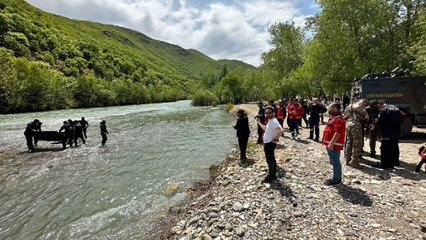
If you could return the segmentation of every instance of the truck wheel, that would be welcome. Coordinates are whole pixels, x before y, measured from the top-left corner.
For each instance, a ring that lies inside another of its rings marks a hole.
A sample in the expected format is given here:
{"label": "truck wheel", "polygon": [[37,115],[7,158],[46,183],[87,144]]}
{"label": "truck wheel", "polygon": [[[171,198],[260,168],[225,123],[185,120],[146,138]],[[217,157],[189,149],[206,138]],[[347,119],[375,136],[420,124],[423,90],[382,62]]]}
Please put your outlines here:
{"label": "truck wheel", "polygon": [[403,123],[402,122],[401,131],[400,137],[403,138],[408,138],[410,135],[413,127],[410,119],[407,117]]}

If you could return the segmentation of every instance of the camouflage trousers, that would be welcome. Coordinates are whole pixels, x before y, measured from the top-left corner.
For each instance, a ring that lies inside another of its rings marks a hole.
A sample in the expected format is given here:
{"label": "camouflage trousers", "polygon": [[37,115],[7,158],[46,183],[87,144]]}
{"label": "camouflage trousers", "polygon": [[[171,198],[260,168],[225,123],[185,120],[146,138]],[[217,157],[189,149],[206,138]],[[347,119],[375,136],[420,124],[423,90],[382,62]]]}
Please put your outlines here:
{"label": "camouflage trousers", "polygon": [[346,162],[348,163],[352,160],[355,163],[359,163],[360,157],[361,157],[362,149],[364,144],[363,139],[362,129],[360,125],[354,125],[350,126],[346,126],[346,138],[345,149],[344,153]]}

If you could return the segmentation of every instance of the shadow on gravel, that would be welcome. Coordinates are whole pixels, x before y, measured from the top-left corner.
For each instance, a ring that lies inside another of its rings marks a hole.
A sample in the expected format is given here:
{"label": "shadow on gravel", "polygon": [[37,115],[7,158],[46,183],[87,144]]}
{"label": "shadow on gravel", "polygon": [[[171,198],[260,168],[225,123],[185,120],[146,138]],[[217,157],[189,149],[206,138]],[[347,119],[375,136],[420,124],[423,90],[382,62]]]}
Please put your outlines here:
{"label": "shadow on gravel", "polygon": [[353,204],[360,205],[365,207],[369,207],[372,206],[372,201],[368,194],[364,191],[360,189],[356,188],[351,188],[353,187],[343,184],[342,185],[338,187],[338,192],[342,197],[345,200]]}
{"label": "shadow on gravel", "polygon": [[390,175],[389,174],[390,172],[406,179],[409,179],[414,181],[418,181],[426,179],[426,174],[418,173],[414,172],[415,168],[416,168],[417,164],[413,163],[409,163],[402,160],[400,160],[401,166],[394,168],[396,169],[389,170],[385,170],[373,167],[375,165],[381,161],[374,161],[364,158],[363,157],[362,163],[364,163],[369,166],[371,166],[359,170],[361,171],[368,174],[377,176],[384,180],[386,180],[390,179]]}
{"label": "shadow on gravel", "polygon": [[292,189],[281,181],[277,180],[276,180],[271,183],[271,189],[277,191],[281,194],[281,196],[288,198],[288,199],[294,207],[297,207],[298,203],[297,205],[296,197]]}

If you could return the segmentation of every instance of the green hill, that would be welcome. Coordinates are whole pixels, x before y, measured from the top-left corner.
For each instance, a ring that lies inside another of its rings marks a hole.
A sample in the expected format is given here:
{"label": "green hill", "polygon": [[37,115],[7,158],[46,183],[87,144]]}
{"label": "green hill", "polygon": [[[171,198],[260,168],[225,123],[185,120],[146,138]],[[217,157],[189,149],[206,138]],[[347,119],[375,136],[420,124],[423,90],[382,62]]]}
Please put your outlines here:
{"label": "green hill", "polygon": [[153,39],[139,32],[120,27],[91,22],[74,20],[41,11],[22,0],[1,0],[0,5],[0,113],[53,109],[71,107],[84,107],[168,101],[186,98],[198,88],[199,80],[208,74],[219,75],[226,64],[228,71],[236,68],[251,69],[255,67],[238,61],[224,60],[217,61],[195,50],[182,48],[175,45]]}

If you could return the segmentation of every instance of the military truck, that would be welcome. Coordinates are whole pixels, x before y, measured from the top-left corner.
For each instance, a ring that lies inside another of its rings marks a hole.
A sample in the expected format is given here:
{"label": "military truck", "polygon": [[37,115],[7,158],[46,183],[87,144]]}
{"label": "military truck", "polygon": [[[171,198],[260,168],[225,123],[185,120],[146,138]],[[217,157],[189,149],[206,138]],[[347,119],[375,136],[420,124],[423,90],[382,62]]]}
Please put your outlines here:
{"label": "military truck", "polygon": [[365,76],[360,80],[354,82],[353,84],[352,93],[366,99],[371,100],[375,99],[377,100],[382,99],[386,101],[386,103],[395,105],[408,116],[402,125],[401,137],[404,138],[410,135],[413,126],[422,127],[426,127],[426,76],[420,77],[395,76],[390,74],[371,74]]}

